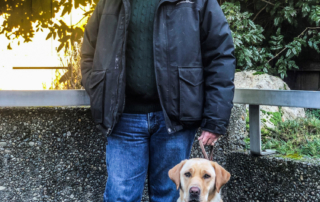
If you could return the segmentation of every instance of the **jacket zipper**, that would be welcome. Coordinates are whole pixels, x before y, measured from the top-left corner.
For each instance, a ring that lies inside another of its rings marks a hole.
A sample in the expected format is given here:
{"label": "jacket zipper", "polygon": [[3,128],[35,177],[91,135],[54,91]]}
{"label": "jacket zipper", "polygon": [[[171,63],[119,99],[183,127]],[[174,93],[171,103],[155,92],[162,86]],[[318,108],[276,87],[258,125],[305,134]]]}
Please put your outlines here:
{"label": "jacket zipper", "polygon": [[[125,10],[124,12],[125,20],[124,38],[121,47],[121,55],[120,60],[121,68],[122,68],[117,80],[117,90],[115,107],[113,111],[112,112],[113,119],[111,127],[107,129],[107,135],[109,135],[112,131],[116,123],[116,119],[118,111],[120,98],[120,92],[122,89],[122,83],[124,83],[119,81],[122,79],[125,69],[124,64],[123,66],[122,59],[124,53],[125,55],[126,44],[127,28],[128,23],[127,22],[126,13],[129,13],[126,11],[128,11],[126,3],[127,0],[122,0]],[[129,15],[128,21],[130,20],[130,16]],[[125,95],[124,98],[125,100]],[[123,105],[122,108],[124,107]],[[122,20],[121,18],[120,20]]]}
{"label": "jacket zipper", "polygon": [[[156,62],[155,55],[156,57],[155,44],[155,39],[156,23],[158,21],[157,19],[159,8],[164,2],[175,2],[179,0],[160,0],[160,1],[157,7],[155,14],[154,24],[153,33],[153,49],[154,59],[154,63],[156,82],[158,94],[160,101],[161,106],[164,113],[166,113],[165,110],[162,99],[161,98],[161,94],[160,94],[158,78],[156,68]],[[164,116],[167,129],[167,132],[170,134],[174,132],[174,128],[173,130],[171,124],[169,125],[168,117],[166,116]],[[167,52],[166,54],[168,55]]]}

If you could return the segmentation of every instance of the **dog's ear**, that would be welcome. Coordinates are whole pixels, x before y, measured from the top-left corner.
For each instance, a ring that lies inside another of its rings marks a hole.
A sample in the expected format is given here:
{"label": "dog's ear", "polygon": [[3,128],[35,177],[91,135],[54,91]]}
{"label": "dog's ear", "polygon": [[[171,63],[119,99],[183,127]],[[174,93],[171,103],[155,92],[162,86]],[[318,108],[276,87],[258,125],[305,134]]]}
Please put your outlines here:
{"label": "dog's ear", "polygon": [[219,193],[222,186],[226,184],[230,179],[231,176],[229,172],[227,171],[221,166],[217,163],[215,162],[211,162],[211,163],[215,170],[216,175],[215,184],[217,192]]}
{"label": "dog's ear", "polygon": [[186,162],[188,160],[183,160],[185,161],[182,161],[174,167],[173,168],[169,170],[168,174],[170,179],[176,184],[177,189],[179,189],[180,183],[180,172],[183,166]]}

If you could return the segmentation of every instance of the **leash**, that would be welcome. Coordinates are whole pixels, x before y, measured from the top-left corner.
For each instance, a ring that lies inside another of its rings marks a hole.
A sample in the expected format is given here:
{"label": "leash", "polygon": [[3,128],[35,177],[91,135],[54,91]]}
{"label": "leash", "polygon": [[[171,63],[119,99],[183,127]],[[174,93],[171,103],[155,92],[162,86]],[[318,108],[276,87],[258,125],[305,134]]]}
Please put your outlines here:
{"label": "leash", "polygon": [[210,160],[208,161],[213,161],[213,148],[214,150],[213,146],[209,146],[211,147],[210,150],[210,154],[209,158],[208,155],[206,151],[205,150],[202,140],[199,140],[199,144],[201,148],[202,153],[205,159]]}

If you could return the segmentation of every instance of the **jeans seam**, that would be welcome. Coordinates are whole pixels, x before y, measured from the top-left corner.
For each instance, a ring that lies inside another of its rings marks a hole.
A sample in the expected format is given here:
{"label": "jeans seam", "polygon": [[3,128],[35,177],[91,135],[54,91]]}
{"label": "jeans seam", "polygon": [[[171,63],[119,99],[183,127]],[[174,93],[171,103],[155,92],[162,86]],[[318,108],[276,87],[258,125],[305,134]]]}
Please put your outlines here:
{"label": "jeans seam", "polygon": [[149,135],[151,131],[150,130],[150,113],[148,113],[147,115],[148,127],[147,125],[148,129],[148,130]]}

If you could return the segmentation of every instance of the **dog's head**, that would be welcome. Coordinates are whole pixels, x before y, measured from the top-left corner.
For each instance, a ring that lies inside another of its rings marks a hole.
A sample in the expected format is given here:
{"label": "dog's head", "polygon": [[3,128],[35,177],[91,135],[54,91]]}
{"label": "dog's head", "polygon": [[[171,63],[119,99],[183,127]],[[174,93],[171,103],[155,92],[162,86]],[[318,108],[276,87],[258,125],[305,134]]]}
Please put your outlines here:
{"label": "dog's head", "polygon": [[229,181],[230,177],[230,173],[225,170],[225,169],[215,162],[209,161],[205,159],[193,159],[189,160],[185,160],[180,163],[170,170],[168,174],[170,178],[176,185],[178,190],[180,186],[180,196],[183,201],[190,202],[199,202],[210,201],[215,195],[215,194],[220,192],[221,187]]}

